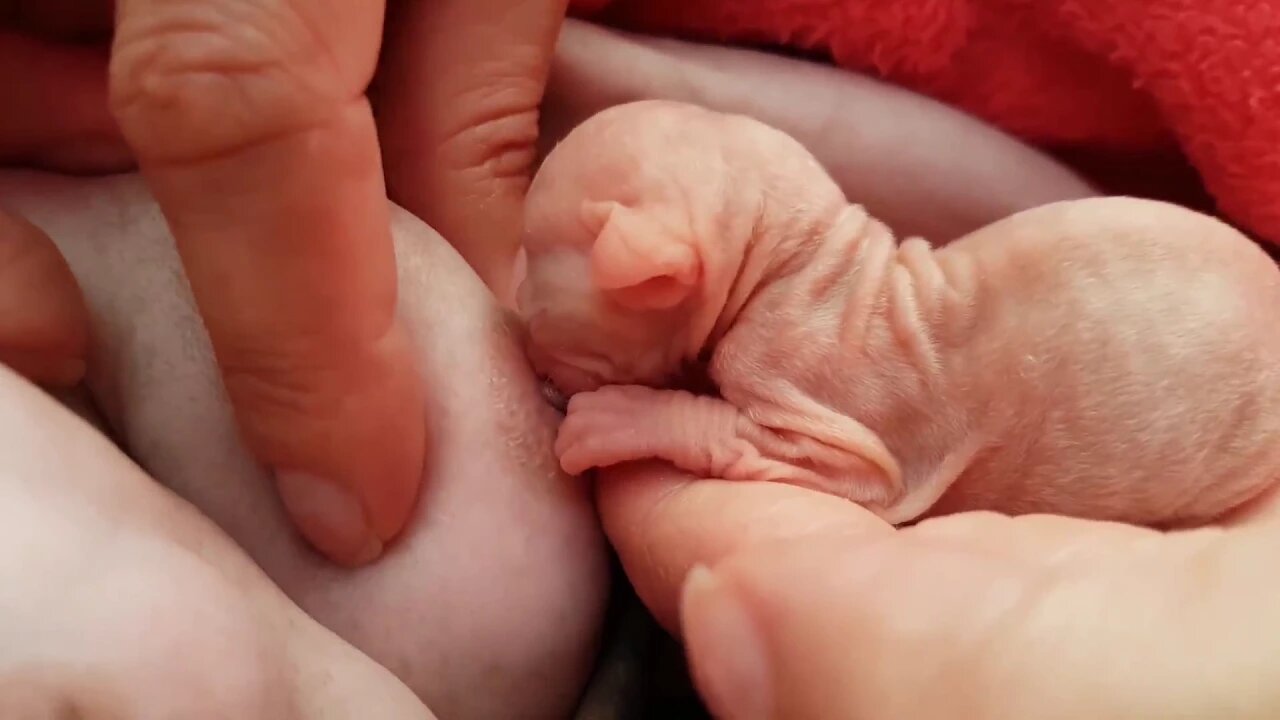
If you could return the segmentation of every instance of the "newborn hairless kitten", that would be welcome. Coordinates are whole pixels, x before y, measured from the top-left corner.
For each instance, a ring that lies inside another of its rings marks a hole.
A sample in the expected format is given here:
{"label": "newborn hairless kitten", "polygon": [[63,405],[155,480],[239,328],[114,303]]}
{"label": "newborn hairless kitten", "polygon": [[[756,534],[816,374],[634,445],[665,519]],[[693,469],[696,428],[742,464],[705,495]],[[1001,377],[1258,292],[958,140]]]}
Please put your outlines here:
{"label": "newborn hairless kitten", "polygon": [[[1280,477],[1280,335],[1270,311],[1280,306],[1280,271],[1253,242],[1220,221],[1173,205],[1127,198],[1101,198],[1054,203],[1012,215],[937,249],[918,237],[898,243],[889,228],[846,199],[818,162],[793,138],[751,119],[661,100],[612,107],[583,123],[549,154],[530,191],[524,242],[528,269],[519,294],[533,364],[570,400],[555,448],[569,474],[633,460],[660,457],[697,476],[793,483],[850,498],[895,524],[953,511],[1046,512],[1163,527],[1209,521],[1253,498]],[[689,367],[704,367],[719,396],[677,389]]]}

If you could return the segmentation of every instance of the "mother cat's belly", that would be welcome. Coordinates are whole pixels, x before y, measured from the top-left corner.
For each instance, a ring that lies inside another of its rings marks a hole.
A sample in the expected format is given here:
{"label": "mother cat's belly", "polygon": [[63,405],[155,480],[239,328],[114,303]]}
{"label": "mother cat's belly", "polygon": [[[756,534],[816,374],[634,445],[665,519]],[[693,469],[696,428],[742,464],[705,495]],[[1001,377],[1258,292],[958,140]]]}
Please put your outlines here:
{"label": "mother cat's belly", "polygon": [[263,470],[247,455],[238,438],[168,230],[152,198],[136,176],[86,180],[4,172],[0,177],[0,201],[48,231],[66,256],[86,295],[94,320],[94,394],[122,444],[151,473],[220,524],[304,610],[396,673],[442,718],[564,717],[571,711],[590,666],[605,594],[604,546],[584,487],[561,475],[550,450],[556,418],[544,402],[503,316],[468,267],[438,235],[403,211],[394,216],[402,312],[419,345],[422,372],[428,380],[429,461],[419,510],[404,538],[377,565],[350,574],[324,563],[292,533]]}

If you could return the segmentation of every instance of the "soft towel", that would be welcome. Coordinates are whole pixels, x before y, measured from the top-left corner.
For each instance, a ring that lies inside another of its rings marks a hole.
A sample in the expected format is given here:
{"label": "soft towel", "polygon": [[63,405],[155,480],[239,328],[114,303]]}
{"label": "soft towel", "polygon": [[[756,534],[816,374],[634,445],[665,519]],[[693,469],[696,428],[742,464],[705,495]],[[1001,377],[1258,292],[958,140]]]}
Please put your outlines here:
{"label": "soft towel", "polygon": [[1113,154],[1118,157],[1143,158],[1176,148],[1195,168],[1220,213],[1245,231],[1280,247],[1280,0],[572,0],[575,14],[618,28],[704,41],[778,46],[821,53],[843,68],[871,74],[954,105],[1034,144],[1069,155]]}

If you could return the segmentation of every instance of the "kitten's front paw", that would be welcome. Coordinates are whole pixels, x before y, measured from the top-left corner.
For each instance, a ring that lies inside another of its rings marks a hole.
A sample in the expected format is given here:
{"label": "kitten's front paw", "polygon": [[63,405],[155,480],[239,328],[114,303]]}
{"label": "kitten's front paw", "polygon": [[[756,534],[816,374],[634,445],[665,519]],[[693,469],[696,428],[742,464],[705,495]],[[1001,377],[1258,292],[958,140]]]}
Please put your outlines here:
{"label": "kitten's front paw", "polygon": [[566,418],[560,427],[554,450],[564,471],[575,476],[592,468],[601,467],[659,456],[663,417],[669,399],[664,397],[664,392],[643,386],[627,385],[610,385],[594,391],[575,394],[568,403]]}

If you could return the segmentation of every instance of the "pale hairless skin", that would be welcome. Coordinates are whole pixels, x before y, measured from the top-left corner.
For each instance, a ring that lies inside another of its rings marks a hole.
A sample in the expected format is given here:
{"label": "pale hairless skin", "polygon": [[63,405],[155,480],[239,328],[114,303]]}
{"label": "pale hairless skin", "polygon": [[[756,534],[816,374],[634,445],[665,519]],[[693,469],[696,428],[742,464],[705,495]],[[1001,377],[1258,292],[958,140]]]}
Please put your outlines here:
{"label": "pale hairless skin", "polygon": [[[848,200],[814,157],[792,138],[756,120],[679,103],[648,101],[608,109],[582,124],[549,154],[530,191],[525,234],[528,274],[520,294],[534,366],[571,398],[556,446],[563,468],[570,474],[645,458],[662,458],[697,476],[792,483],[856,501],[895,525],[933,514],[982,509],[1014,514],[1045,512],[1158,526],[1204,523],[1259,495],[1280,477],[1280,340],[1265,309],[1280,306],[1280,273],[1262,250],[1223,222],[1168,204],[1124,198],[1099,198],[1052,203],[991,224],[936,250],[919,237],[898,243],[888,227]],[[720,397],[672,389],[686,366],[704,362]]]}
{"label": "pale hairless skin", "polygon": [[5,367],[0,370],[0,441],[6,469],[0,487],[0,625],[0,717],[17,720],[59,718],[163,720],[169,718],[271,720],[294,718],[310,720],[374,717],[390,720],[425,720],[436,717],[395,676],[299,610],[231,540],[194,507],[159,487],[100,433]]}
{"label": "pale hairless skin", "polygon": [[[394,673],[442,718],[559,718],[571,712],[591,667],[605,595],[604,544],[585,489],[566,482],[551,451],[557,414],[546,405],[522,355],[515,328],[467,265],[434,233],[403,211],[393,211],[400,280],[400,313],[414,340],[422,375],[436,390],[424,410],[432,447],[424,486],[429,502],[421,504],[406,536],[376,565],[352,572],[327,563],[293,531],[263,472],[240,442],[169,234],[154,201],[136,175],[83,181],[22,173],[0,175],[0,202],[45,230],[62,250],[81,287],[93,318],[89,377],[96,401],[125,448],[149,472],[223,528],[266,573],[254,574],[244,556],[194,568],[182,549],[155,549],[155,562],[138,560],[136,582],[168,572],[197,573],[194,584],[175,582],[165,602],[175,622],[196,622],[203,612],[229,612],[252,639],[262,623],[297,626],[301,640],[282,638],[282,648],[301,651],[333,644],[305,619],[304,611]],[[53,458],[58,434],[65,431],[75,464],[47,468],[55,487],[40,489],[39,457],[33,456],[29,492],[77,493],[76,484],[122,482],[119,503],[136,496],[138,505],[65,537],[62,523],[43,530],[50,544],[94,548],[103,540],[160,534],[155,540],[230,547],[189,508],[152,489],[100,440],[88,441],[54,410],[40,410],[30,417],[35,426],[47,415],[55,425],[38,431]],[[104,544],[103,573],[128,560],[131,544]],[[208,586],[233,569],[254,594],[237,600],[237,585]],[[211,659],[237,670],[245,658],[236,651]],[[267,575],[302,609],[289,605],[267,588]],[[92,632],[113,633],[114,611],[101,607],[105,624]],[[401,717],[370,710],[336,714],[341,717]],[[91,488],[78,513],[90,513],[98,490]],[[328,672],[325,660],[304,658],[308,669]],[[28,456],[18,434],[10,453]],[[25,411],[4,406],[15,425]],[[130,527],[127,513],[137,513],[139,527]]]}

